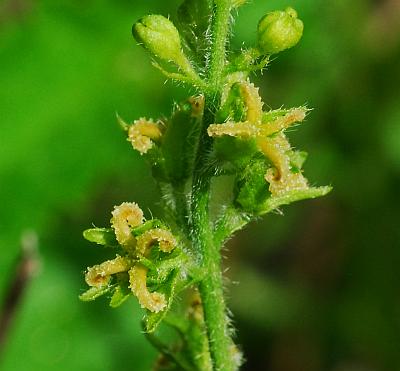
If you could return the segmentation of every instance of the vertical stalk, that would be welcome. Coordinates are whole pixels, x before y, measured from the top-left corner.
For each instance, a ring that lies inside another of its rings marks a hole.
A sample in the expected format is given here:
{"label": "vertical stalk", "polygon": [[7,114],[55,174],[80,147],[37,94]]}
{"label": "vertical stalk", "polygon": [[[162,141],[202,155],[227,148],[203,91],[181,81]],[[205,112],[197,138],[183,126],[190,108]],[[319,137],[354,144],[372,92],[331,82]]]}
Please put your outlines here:
{"label": "vertical stalk", "polygon": [[221,261],[220,248],[211,242],[205,248],[203,254],[203,266],[207,268],[208,273],[202,282],[200,283],[199,288],[202,300],[205,320],[211,355],[215,371],[232,371],[236,369],[233,358],[233,344],[229,332],[229,320],[226,311],[226,307],[223,294],[223,288],[221,266]]}
{"label": "vertical stalk", "polygon": [[230,27],[230,20],[231,0],[214,0],[214,11],[211,28],[211,48],[209,72],[208,75],[211,88],[214,93],[218,93],[222,87],[222,81],[225,64],[226,45]]}
{"label": "vertical stalk", "polygon": [[[215,370],[222,371],[232,371],[236,369],[232,355],[232,350],[233,342],[230,337],[228,324],[230,324],[226,312],[226,307],[223,294],[223,284],[222,280],[220,246],[214,243],[213,229],[210,221],[209,210],[209,204],[210,182],[212,173],[211,169],[207,168],[207,154],[211,144],[210,138],[204,136],[200,142],[199,151],[197,158],[193,182],[191,206],[193,242],[200,260],[200,263],[207,273],[199,285],[199,289],[202,301],[209,345],[213,365]],[[214,106],[215,101],[211,101],[206,107],[204,122],[205,124],[215,117],[214,112],[209,108]]]}
{"label": "vertical stalk", "polygon": [[223,287],[221,265],[220,247],[215,244],[213,236],[213,230],[210,219],[209,208],[210,183],[213,172],[208,163],[208,155],[212,147],[212,140],[207,134],[207,127],[215,121],[215,111],[220,104],[225,58],[225,50],[230,24],[230,0],[215,0],[211,28],[211,49],[208,82],[209,89],[205,98],[205,108],[197,155],[194,167],[191,206],[192,238],[201,264],[207,272],[205,277],[199,286],[203,307],[210,351],[214,370],[223,371],[232,371],[236,369],[232,354],[233,343],[229,333],[229,321],[226,312],[226,307],[223,295]]}

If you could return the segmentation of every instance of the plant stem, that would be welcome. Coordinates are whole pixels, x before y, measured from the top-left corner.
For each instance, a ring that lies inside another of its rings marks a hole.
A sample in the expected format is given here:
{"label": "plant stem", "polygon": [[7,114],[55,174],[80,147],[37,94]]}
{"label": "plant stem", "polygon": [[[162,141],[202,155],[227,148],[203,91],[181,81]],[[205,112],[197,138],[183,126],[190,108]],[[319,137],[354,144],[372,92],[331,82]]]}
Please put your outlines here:
{"label": "plant stem", "polygon": [[209,214],[209,204],[210,184],[213,171],[208,164],[208,156],[212,147],[212,140],[207,134],[207,127],[215,122],[215,110],[219,106],[221,93],[223,86],[222,81],[225,62],[225,48],[229,29],[230,15],[230,1],[226,0],[214,1],[214,12],[211,26],[212,40],[208,81],[210,88],[205,97],[205,107],[198,149],[195,161],[193,177],[191,207],[192,237],[194,246],[200,259],[200,263],[207,273],[199,285],[199,289],[202,300],[207,333],[213,368],[219,371],[232,371],[236,369],[232,355],[232,348],[233,344],[229,332],[229,321],[226,312],[226,307],[223,295],[223,287],[221,265],[220,246],[214,243],[213,230]]}
{"label": "plant stem", "polygon": [[230,27],[230,20],[231,0],[214,0],[214,11],[211,30],[212,31],[211,38],[211,50],[209,72],[208,76],[211,89],[215,94],[222,89],[222,81],[225,67],[226,53],[226,47],[227,39]]}
{"label": "plant stem", "polygon": [[[226,306],[224,301],[221,266],[220,246],[214,243],[213,230],[210,220],[209,211],[209,202],[210,182],[212,173],[207,166],[207,158],[208,150],[211,146],[210,138],[205,134],[200,140],[199,152],[198,152],[193,180],[191,207],[192,221],[192,238],[202,266],[207,272],[204,279],[199,283],[199,289],[202,301],[209,345],[211,354],[212,361],[215,370],[232,371],[236,369],[232,357],[232,347],[233,343],[229,335],[228,324],[228,318],[226,314]],[[206,97],[206,109],[204,117],[204,126],[208,126],[208,124],[215,116],[212,107],[214,107],[215,101],[208,102]]]}
{"label": "plant stem", "polygon": [[221,259],[219,247],[211,243],[204,252],[203,261],[203,266],[208,268],[208,273],[203,281],[200,283],[199,288],[201,295],[208,338],[212,361],[215,370],[222,371],[232,371],[236,369],[232,358],[233,350],[233,342],[230,337],[228,323],[229,321],[226,312],[226,307],[223,295],[223,291],[221,267]]}

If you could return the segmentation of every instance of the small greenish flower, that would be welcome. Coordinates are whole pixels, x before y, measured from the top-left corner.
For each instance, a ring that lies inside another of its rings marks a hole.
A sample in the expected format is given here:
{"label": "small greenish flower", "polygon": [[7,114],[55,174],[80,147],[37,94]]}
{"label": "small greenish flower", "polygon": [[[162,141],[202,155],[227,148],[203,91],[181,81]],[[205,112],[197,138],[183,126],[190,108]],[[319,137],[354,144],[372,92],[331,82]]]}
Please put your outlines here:
{"label": "small greenish flower", "polygon": [[261,53],[266,54],[275,54],[295,46],[299,41],[303,32],[303,22],[297,18],[297,12],[292,8],[288,7],[285,11],[276,11],[266,14],[260,21],[258,25],[258,46]]}
{"label": "small greenish flower", "polygon": [[[125,300],[128,294],[118,280],[118,274],[125,274],[125,281],[129,280],[129,286],[125,285],[138,299],[141,306],[152,313],[158,313],[165,310],[172,299],[161,292],[148,290],[147,281],[149,268],[142,264],[142,260],[152,265],[151,258],[151,250],[156,246],[160,253],[169,254],[177,247],[178,243],[172,232],[163,228],[158,228],[158,223],[151,221],[145,222],[143,212],[135,202],[125,202],[113,209],[111,222],[112,230],[104,228],[93,228],[84,232],[84,237],[95,243],[107,245],[110,238],[109,233],[113,230],[117,241],[122,246],[124,255],[117,254],[115,258],[87,268],[85,279],[90,288],[79,297],[85,301],[90,301],[111,291],[114,293],[110,305],[116,307]],[[164,277],[160,277],[159,287],[162,283]],[[161,270],[156,269],[157,274],[160,275]],[[136,237],[135,230],[141,233]],[[151,229],[142,228],[146,226]],[[161,256],[158,262],[162,260]]]}
{"label": "small greenish flower", "polygon": [[141,155],[146,154],[153,146],[155,141],[160,140],[162,134],[159,123],[156,123],[151,120],[152,119],[148,120],[144,118],[140,118],[139,120],[135,120],[133,124],[129,127],[128,132],[128,139],[131,143],[134,149],[140,152]]}

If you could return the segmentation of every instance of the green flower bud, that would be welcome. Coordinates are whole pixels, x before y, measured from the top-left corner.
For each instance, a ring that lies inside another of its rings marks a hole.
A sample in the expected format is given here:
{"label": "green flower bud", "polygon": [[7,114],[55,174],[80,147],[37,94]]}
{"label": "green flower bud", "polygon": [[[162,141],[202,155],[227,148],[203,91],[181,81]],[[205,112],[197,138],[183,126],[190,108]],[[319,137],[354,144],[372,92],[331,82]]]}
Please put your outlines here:
{"label": "green flower bud", "polygon": [[303,31],[303,22],[297,18],[297,12],[292,8],[288,7],[285,11],[276,11],[266,14],[260,21],[258,25],[258,46],[262,54],[275,54],[295,46],[301,38]]}
{"label": "green flower bud", "polygon": [[165,17],[160,15],[149,15],[142,18],[136,23],[133,25],[132,32],[134,38],[153,54],[160,58],[168,61],[172,61],[179,65],[181,64],[182,59],[186,59],[181,49],[181,45],[180,36],[177,29],[171,21]]}

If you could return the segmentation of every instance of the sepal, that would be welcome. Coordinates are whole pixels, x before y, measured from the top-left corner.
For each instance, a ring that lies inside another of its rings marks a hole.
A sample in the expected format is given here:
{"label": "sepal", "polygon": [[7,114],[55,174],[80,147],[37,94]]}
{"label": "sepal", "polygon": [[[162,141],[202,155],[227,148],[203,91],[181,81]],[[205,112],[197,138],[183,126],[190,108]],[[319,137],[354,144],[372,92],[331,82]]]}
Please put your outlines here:
{"label": "sepal", "polygon": [[111,288],[111,286],[105,285],[107,286],[96,287],[92,287],[80,295],[79,298],[82,301],[88,302],[89,301],[93,301],[99,297],[104,295],[110,292]]}
{"label": "sepal", "polygon": [[117,283],[115,284],[113,289],[113,293],[111,297],[109,305],[113,308],[116,308],[123,304],[131,295],[132,294],[129,288],[128,276],[127,273],[120,273],[122,274],[117,274],[116,277]]}
{"label": "sepal", "polygon": [[278,196],[274,196],[266,200],[260,209],[257,215],[263,215],[277,209],[282,206],[291,204],[291,203],[307,199],[313,199],[327,195],[333,188],[330,186],[325,186],[321,187],[310,187],[306,189],[289,191],[285,193]]}
{"label": "sepal", "polygon": [[83,237],[87,240],[94,243],[105,246],[113,247],[117,247],[118,243],[116,239],[115,234],[112,228],[92,228],[85,230],[83,233]]}

